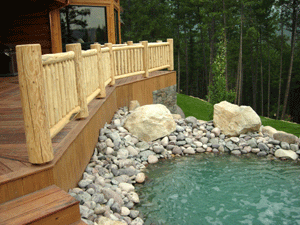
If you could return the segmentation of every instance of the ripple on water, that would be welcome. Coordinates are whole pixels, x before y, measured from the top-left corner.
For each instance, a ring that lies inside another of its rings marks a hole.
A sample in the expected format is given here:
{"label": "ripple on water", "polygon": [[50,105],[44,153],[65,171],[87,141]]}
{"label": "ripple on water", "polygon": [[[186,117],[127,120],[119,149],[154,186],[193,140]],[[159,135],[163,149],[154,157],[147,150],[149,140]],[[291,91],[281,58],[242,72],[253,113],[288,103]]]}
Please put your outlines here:
{"label": "ripple on water", "polygon": [[300,224],[300,205],[299,190],[300,182],[299,175],[300,169],[299,164],[292,162],[283,162],[263,160],[256,158],[246,158],[242,157],[238,159],[229,155],[225,155],[216,157],[211,157],[207,155],[197,155],[193,157],[184,157],[157,163],[148,167],[148,181],[143,185],[138,185],[137,190],[140,194],[141,203],[139,209],[145,217],[145,224],[238,224]]}

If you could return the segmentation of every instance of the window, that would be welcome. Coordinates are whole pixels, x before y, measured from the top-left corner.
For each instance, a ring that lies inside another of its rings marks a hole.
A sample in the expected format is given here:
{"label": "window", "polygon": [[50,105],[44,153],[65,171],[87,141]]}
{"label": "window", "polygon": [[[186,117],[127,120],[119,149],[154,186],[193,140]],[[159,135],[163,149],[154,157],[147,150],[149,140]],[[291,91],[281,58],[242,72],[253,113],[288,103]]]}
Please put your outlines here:
{"label": "window", "polygon": [[88,6],[80,6],[70,5],[60,10],[61,20],[61,25],[62,39],[63,49],[65,50],[66,44],[71,43],[81,43],[84,50],[89,49],[91,43],[98,42],[103,44],[108,42],[107,28],[106,11],[106,7]]}
{"label": "window", "polygon": [[115,8],[114,10],[115,26],[115,38],[116,44],[120,44],[119,39],[119,17],[118,12]]}

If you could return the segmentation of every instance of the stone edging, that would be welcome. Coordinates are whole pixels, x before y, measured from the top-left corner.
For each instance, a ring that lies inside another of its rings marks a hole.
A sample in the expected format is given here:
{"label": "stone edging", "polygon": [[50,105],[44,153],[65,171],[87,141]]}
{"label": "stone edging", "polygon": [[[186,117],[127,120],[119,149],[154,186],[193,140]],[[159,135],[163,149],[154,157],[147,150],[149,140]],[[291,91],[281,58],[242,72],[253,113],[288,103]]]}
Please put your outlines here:
{"label": "stone edging", "polygon": [[118,110],[114,116],[111,124],[107,124],[100,131],[99,141],[96,146],[94,154],[83,175],[83,179],[78,183],[78,187],[69,191],[70,194],[80,201],[80,210],[82,218],[87,224],[124,224],[139,225],[145,223],[139,216],[139,211],[133,209],[135,204],[139,204],[139,197],[135,191],[134,183],[143,183],[145,180],[145,175],[142,171],[148,163],[156,163],[160,159],[165,159],[185,155],[192,155],[198,153],[213,153],[218,154],[229,153],[234,155],[251,154],[276,160],[275,153],[278,149],[293,149],[296,155],[300,154],[299,148],[298,144],[290,145],[288,143],[277,141],[267,135],[262,135],[261,133],[243,134],[238,137],[233,137],[229,138],[222,134],[218,128],[214,128],[213,122],[207,122],[199,121],[193,117],[175,120],[177,125],[176,131],[165,137],[155,141],[147,143],[139,140],[122,127],[126,117],[129,113],[127,107]]}

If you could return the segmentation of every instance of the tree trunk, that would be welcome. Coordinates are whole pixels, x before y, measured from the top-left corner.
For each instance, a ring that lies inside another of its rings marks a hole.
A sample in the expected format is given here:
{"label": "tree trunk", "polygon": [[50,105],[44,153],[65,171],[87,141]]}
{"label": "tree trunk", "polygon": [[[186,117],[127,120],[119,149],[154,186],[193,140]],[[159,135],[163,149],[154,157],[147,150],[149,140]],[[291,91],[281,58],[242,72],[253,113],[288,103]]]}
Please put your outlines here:
{"label": "tree trunk", "polygon": [[[255,70],[255,75],[253,81],[253,107],[254,111],[257,111],[257,85],[258,69],[258,57],[256,57]],[[258,46],[258,41],[257,39],[256,48],[256,52],[258,56],[258,49],[257,44]]]}
{"label": "tree trunk", "polygon": [[239,67],[239,77],[240,75],[239,82],[239,94],[238,105],[241,105],[242,97],[242,91],[243,71],[243,63],[242,59],[243,49],[243,4],[241,4],[241,22],[240,41],[240,45],[239,62],[240,66]]}
{"label": "tree trunk", "polygon": [[209,85],[213,85],[213,77],[212,66],[214,59],[214,41],[215,25],[215,20],[214,15],[212,18],[210,32],[209,31],[210,47],[210,62],[209,79]]}
{"label": "tree trunk", "polygon": [[226,19],[226,11],[225,0],[223,0],[223,12],[224,28],[224,38],[225,54],[225,71],[226,87],[226,91],[228,91],[228,70],[227,53],[227,31],[226,26],[227,28]]}
{"label": "tree trunk", "polygon": [[271,99],[270,92],[270,85],[271,81],[270,70],[270,51],[268,47],[268,65],[269,63],[268,70],[268,104],[267,113],[267,117],[270,117],[270,97]]}
{"label": "tree trunk", "polygon": [[282,74],[282,69],[283,61],[282,63],[283,53],[283,44],[284,40],[283,35],[283,15],[282,15],[283,13],[281,12],[281,44],[280,61],[280,68],[279,77],[278,98],[278,102],[276,118],[278,121],[280,112],[281,96],[281,90]]}
{"label": "tree trunk", "polygon": [[238,69],[237,73],[236,94],[237,94],[236,99],[236,103],[239,105],[241,105],[242,89],[242,82],[243,78],[242,67],[242,50],[243,32],[243,4],[241,4],[241,16],[240,33],[240,47],[239,52]]}
{"label": "tree trunk", "polygon": [[265,115],[264,114],[264,110],[263,106],[264,108],[263,93],[263,60],[262,55],[263,57],[262,52],[262,31],[261,29],[260,40],[260,45],[261,61],[261,116]]}
{"label": "tree trunk", "polygon": [[[180,42],[178,45],[178,59],[177,57],[178,62],[177,77],[177,93],[181,93],[180,88]],[[177,40],[180,41],[180,39]]]}
{"label": "tree trunk", "polygon": [[204,73],[204,79],[205,83],[204,84],[206,88],[206,90],[204,92],[204,96],[206,95],[205,93],[208,93],[208,72],[207,74],[208,68],[207,70],[206,55],[205,46],[203,33],[201,30],[201,39],[202,45],[203,57]]}
{"label": "tree trunk", "polygon": [[281,118],[283,120],[285,117],[286,110],[290,87],[291,78],[292,74],[293,63],[295,44],[295,39],[297,27],[297,23],[298,13],[296,5],[296,0],[294,0],[293,5],[293,29],[291,43],[291,57],[289,70],[288,75],[288,79],[287,84],[284,101],[283,108],[283,110]]}
{"label": "tree trunk", "polygon": [[189,75],[188,60],[188,48],[187,33],[186,28],[184,25],[185,41],[185,64],[186,80],[185,91],[186,95],[189,95]]}
{"label": "tree trunk", "polygon": [[[178,61],[177,66],[178,64],[177,73],[177,93],[181,93],[180,86],[181,88],[180,83],[181,79],[180,79],[181,74],[180,65],[181,67],[180,60],[180,46],[181,48],[180,43],[180,27],[178,24],[177,29],[177,36],[178,44],[177,51],[178,49],[177,58]],[[177,12],[179,12],[179,4],[177,4]]]}

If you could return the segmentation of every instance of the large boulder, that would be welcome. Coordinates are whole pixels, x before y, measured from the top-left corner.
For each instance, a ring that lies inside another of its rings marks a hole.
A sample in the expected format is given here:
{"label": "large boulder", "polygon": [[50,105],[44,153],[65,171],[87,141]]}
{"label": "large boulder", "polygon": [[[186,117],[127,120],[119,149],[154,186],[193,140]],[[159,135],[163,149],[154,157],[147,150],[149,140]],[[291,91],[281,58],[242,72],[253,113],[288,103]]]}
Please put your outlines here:
{"label": "large boulder", "polygon": [[224,134],[228,136],[239,136],[240,134],[244,134],[248,132],[254,132],[259,131],[261,124],[260,118],[252,108],[248,106],[240,106],[232,104],[226,101],[224,101],[214,105],[214,113],[213,120],[215,127],[218,127],[222,132]]}
{"label": "large boulder", "polygon": [[153,104],[151,105],[146,105],[139,107],[130,114],[125,121],[124,126],[129,132],[137,136],[141,140],[149,142],[165,136],[171,133],[176,130],[176,124],[170,112],[164,105],[158,104]]}
{"label": "large boulder", "polygon": [[296,160],[298,157],[297,153],[291,150],[287,150],[279,149],[277,150],[276,150],[274,155],[278,158],[284,158],[289,159]]}
{"label": "large boulder", "polygon": [[291,134],[281,131],[278,132],[273,134],[273,138],[276,140],[283,142],[285,142],[289,144],[294,144],[298,143],[298,139],[295,135]]}

